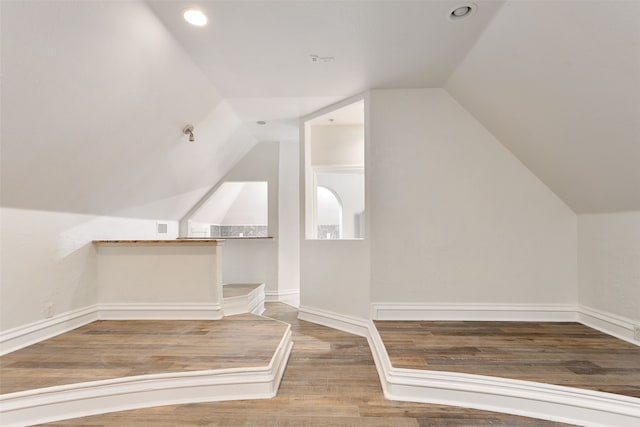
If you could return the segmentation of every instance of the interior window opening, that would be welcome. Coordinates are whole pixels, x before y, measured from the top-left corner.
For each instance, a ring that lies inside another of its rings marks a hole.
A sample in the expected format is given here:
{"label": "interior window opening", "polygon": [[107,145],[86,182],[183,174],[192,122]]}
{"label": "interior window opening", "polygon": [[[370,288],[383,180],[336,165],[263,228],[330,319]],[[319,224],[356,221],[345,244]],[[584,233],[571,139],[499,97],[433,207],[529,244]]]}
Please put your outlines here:
{"label": "interior window opening", "polygon": [[261,237],[268,237],[268,182],[224,182],[216,190],[189,220],[189,237],[206,238]]}
{"label": "interior window opening", "polygon": [[306,238],[326,240],[347,239],[363,239],[365,235],[365,147],[364,99],[308,120],[305,124],[305,150]]}

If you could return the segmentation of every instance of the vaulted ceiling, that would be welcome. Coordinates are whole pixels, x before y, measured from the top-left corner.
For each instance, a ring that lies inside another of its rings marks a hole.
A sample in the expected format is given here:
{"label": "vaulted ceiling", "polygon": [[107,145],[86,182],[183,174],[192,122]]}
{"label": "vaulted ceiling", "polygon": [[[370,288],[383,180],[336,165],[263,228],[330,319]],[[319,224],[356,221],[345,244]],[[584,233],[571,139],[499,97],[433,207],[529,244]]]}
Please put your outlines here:
{"label": "vaulted ceiling", "polygon": [[[429,1],[278,1],[148,1],[149,5],[224,97],[260,138],[298,138],[297,117],[370,88],[441,87],[459,62],[463,59],[500,6],[502,1],[484,2],[471,19],[461,22],[451,22],[448,16],[457,3],[449,0]],[[200,28],[189,25],[182,18],[183,10],[196,6],[210,17],[210,24]],[[263,127],[252,126],[258,120],[268,121],[270,125]],[[321,60],[313,63],[313,56]]]}
{"label": "vaulted ceiling", "polygon": [[640,0],[626,1],[516,1],[506,3],[447,82],[445,88],[547,185],[577,213],[640,210]]}
{"label": "vaulted ceiling", "polygon": [[[1,1],[2,11],[2,206],[120,215],[177,218],[259,140],[297,139],[297,117],[369,88],[444,87],[548,186],[576,212],[640,210],[640,47],[640,2],[633,0],[593,1],[475,0],[476,12],[466,20],[450,21],[451,10],[465,1],[171,1]],[[182,20],[182,10],[196,5],[210,17],[209,25],[197,29]],[[180,130],[186,123],[195,123],[197,144],[189,144]]]}

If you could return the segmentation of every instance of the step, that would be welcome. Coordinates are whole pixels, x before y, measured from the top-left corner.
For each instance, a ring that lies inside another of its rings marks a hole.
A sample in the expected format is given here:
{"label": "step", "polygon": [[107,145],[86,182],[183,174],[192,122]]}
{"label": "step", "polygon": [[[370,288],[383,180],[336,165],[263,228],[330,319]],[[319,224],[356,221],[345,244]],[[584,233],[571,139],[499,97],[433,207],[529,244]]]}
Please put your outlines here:
{"label": "step", "polygon": [[[32,425],[123,410],[188,403],[272,398],[276,395],[292,348],[291,326],[279,321],[252,314],[243,314],[216,320],[169,321],[165,320],[101,320],[0,357],[3,381],[0,397],[0,424],[5,427]],[[54,355],[59,362],[47,367],[41,367],[42,354]],[[167,353],[178,363],[163,363]],[[123,339],[135,344],[126,345]],[[162,344],[149,347],[148,343]]]}
{"label": "step", "polygon": [[260,315],[264,312],[265,290],[265,283],[255,283],[253,284],[223,284],[224,316],[246,313],[251,313]]}

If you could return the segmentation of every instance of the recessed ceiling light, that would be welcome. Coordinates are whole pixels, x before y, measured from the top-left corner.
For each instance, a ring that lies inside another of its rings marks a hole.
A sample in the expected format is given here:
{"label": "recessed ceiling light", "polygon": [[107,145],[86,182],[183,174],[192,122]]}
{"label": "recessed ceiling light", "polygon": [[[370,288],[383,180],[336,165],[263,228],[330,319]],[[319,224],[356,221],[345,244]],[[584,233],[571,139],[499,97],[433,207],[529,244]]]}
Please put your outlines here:
{"label": "recessed ceiling light", "polygon": [[477,7],[475,4],[470,3],[468,4],[458,6],[452,10],[449,15],[449,20],[456,21],[461,20],[470,16],[474,13]]}
{"label": "recessed ceiling light", "polygon": [[256,121],[256,124],[261,125],[266,125],[267,122],[265,121],[259,120],[261,121]]}
{"label": "recessed ceiling light", "polygon": [[201,11],[196,9],[187,9],[183,15],[185,20],[189,23],[195,26],[203,26],[207,24],[208,20],[207,16]]}

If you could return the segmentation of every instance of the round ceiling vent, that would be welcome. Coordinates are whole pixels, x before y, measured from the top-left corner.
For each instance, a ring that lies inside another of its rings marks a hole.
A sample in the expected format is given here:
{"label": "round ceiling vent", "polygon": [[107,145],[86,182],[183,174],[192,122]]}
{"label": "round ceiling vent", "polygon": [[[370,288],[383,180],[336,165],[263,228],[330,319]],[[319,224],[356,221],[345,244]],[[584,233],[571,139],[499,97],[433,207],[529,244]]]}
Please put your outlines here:
{"label": "round ceiling vent", "polygon": [[472,3],[465,4],[459,5],[452,9],[449,14],[449,19],[456,22],[463,20],[471,16],[475,13],[477,9],[477,5]]}

